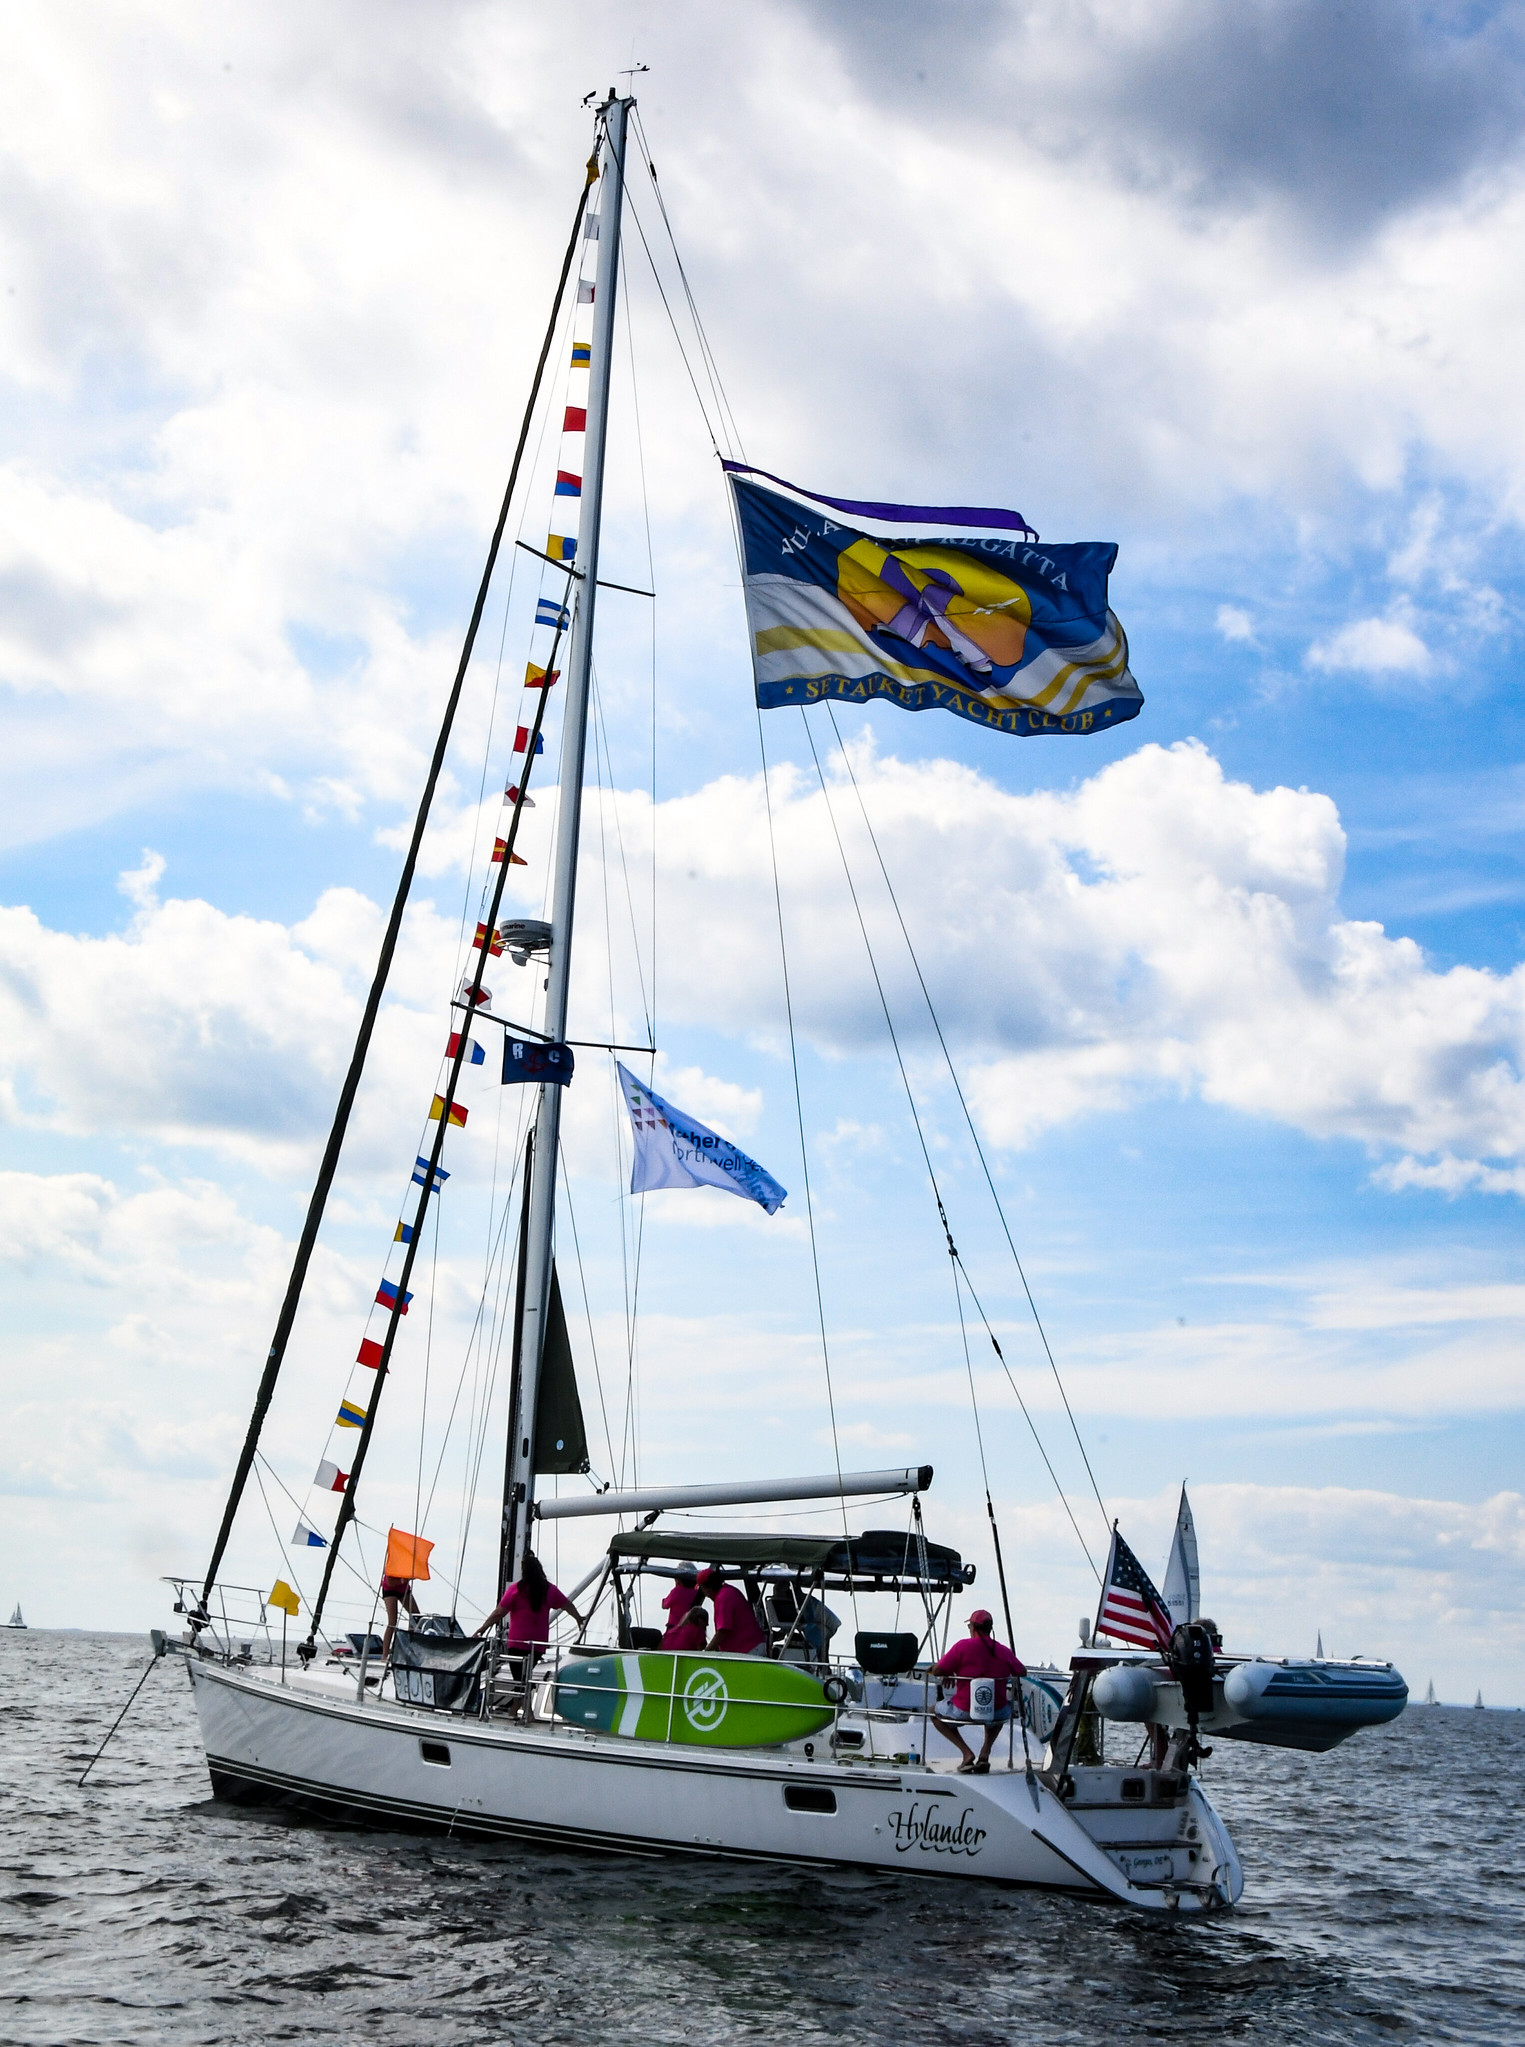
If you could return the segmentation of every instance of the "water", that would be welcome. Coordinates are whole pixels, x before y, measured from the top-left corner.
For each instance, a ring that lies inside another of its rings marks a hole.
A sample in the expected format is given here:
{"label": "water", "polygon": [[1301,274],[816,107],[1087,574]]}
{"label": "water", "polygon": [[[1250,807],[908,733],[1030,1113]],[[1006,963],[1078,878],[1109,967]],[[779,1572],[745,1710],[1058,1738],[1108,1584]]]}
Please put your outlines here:
{"label": "water", "polygon": [[74,1782],[147,1659],[139,1638],[0,1633],[0,2043],[235,2042],[544,2043],[544,2047],[700,2047],[739,2040],[984,2047],[984,2043],[1305,2042],[1516,2042],[1525,2032],[1525,1714],[1420,1708],[1322,1758],[1220,1743],[1207,1771],[1246,1864],[1247,1896],[1238,1912],[1208,1921],[1145,1921],[1111,1907],[907,1877],[827,1876],[722,1864],[641,1863],[356,1831],[219,1806],[210,1801],[185,1674],[172,1661],[158,1668],[83,1792]]}

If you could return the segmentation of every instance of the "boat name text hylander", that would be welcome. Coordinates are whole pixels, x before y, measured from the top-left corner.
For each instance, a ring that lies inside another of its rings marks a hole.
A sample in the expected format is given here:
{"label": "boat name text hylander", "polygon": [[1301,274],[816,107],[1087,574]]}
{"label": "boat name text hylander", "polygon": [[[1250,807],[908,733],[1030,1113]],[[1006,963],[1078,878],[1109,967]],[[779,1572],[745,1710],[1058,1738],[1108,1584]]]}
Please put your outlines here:
{"label": "boat name text hylander", "polygon": [[904,1853],[914,1848],[939,1854],[977,1856],[988,1830],[971,1824],[972,1808],[966,1806],[955,1824],[942,1820],[933,1808],[925,1811],[914,1802],[908,1812],[895,1811],[887,1814],[887,1820],[894,1833],[897,1853]]}

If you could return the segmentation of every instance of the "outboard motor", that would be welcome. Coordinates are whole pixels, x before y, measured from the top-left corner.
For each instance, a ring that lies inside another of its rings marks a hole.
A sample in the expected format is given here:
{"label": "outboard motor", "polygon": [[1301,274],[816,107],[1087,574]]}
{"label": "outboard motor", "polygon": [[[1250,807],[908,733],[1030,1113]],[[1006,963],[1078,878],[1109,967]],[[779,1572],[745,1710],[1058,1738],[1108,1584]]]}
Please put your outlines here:
{"label": "outboard motor", "polygon": [[1191,1760],[1211,1754],[1198,1740],[1199,1716],[1212,1713],[1214,1705],[1215,1652],[1212,1632],[1201,1622],[1188,1622],[1177,1626],[1172,1635],[1168,1656],[1168,1663],[1172,1676],[1180,1685],[1189,1723]]}

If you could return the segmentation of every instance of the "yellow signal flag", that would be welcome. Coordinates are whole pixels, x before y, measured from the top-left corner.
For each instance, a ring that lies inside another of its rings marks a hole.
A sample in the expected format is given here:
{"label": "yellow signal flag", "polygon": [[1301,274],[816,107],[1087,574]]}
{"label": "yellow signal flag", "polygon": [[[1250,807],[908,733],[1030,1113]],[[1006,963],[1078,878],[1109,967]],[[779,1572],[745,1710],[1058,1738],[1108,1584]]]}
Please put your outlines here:
{"label": "yellow signal flag", "polygon": [[300,1604],[298,1594],[286,1581],[278,1578],[267,1599],[267,1604],[280,1609],[294,1619],[299,1614]]}

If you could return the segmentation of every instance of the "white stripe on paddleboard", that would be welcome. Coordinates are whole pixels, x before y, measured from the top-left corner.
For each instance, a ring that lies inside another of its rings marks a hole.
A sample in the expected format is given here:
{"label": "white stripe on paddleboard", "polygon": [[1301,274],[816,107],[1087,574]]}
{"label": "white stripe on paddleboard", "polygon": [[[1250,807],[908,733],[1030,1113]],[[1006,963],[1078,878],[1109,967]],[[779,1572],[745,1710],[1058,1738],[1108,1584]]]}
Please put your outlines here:
{"label": "white stripe on paddleboard", "polygon": [[626,1698],[616,1732],[623,1736],[634,1737],[644,1702],[639,1656],[620,1657],[622,1685]]}

